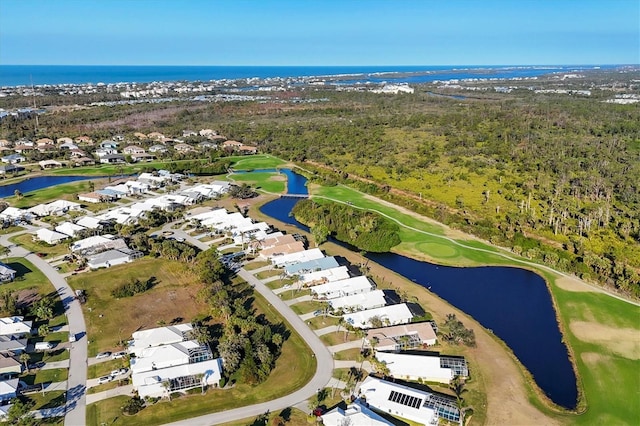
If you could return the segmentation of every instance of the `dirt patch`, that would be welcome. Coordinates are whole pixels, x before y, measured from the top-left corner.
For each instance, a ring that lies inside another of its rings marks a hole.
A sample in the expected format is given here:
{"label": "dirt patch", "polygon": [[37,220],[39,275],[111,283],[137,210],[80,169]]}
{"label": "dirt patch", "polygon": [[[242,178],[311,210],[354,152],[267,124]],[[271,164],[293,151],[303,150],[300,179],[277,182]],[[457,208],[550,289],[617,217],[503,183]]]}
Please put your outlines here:
{"label": "dirt patch", "polygon": [[601,290],[590,285],[589,285],[575,277],[567,276],[562,276],[557,278],[555,282],[558,287],[564,290],[575,292],[602,292]]}
{"label": "dirt patch", "polygon": [[577,338],[586,342],[599,344],[605,347],[614,353],[629,359],[637,360],[640,359],[640,330],[632,328],[616,328],[594,322],[572,321],[570,324],[570,330]]}
{"label": "dirt patch", "polygon": [[36,291],[28,289],[22,290],[17,293],[17,300],[16,305],[21,308],[28,307],[41,298],[40,294]]}
{"label": "dirt patch", "polygon": [[590,352],[586,352],[581,354],[581,357],[584,362],[591,365],[598,364],[598,363],[606,361],[607,357],[601,354],[597,353]]}
{"label": "dirt patch", "polygon": [[270,181],[285,181],[287,180],[286,176],[282,175],[274,175],[269,178]]}

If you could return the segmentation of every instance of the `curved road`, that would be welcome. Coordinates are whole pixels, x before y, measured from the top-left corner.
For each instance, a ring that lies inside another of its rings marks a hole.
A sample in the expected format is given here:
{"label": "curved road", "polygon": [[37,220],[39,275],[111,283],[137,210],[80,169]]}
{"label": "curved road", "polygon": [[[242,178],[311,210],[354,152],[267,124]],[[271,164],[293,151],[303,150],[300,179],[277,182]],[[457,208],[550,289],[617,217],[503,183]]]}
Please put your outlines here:
{"label": "curved road", "polygon": [[8,241],[8,239],[16,234],[0,236],[0,244],[10,248],[9,256],[25,258],[29,261],[46,276],[55,288],[63,303],[67,318],[69,333],[77,335],[77,341],[70,344],[70,363],[67,385],[67,395],[65,425],[70,426],[82,425],[86,423],[86,391],[87,369],[87,348],[86,327],[80,303],[75,299],[73,291],[62,276],[46,261],[25,249]]}
{"label": "curved road", "polygon": [[[190,426],[218,424],[257,416],[266,412],[272,412],[293,406],[313,396],[331,381],[334,364],[333,357],[328,349],[320,339],[291,308],[251,273],[242,268],[237,274],[254,287],[283,317],[298,333],[314,353],[317,361],[317,370],[310,382],[300,389],[293,393],[277,399],[258,404],[238,408],[187,419],[166,425],[169,426],[186,425]],[[168,225],[165,230],[172,230],[176,237],[180,237],[203,250],[210,248],[207,244],[203,243],[180,230],[171,229]]]}

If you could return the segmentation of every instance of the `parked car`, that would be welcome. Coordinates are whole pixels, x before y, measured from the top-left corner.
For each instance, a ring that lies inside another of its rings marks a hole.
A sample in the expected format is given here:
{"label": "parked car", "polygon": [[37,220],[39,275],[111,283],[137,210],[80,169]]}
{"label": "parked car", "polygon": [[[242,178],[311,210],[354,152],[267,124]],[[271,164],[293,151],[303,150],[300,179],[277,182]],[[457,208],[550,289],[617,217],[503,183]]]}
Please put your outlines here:
{"label": "parked car", "polygon": [[97,354],[96,359],[100,359],[109,358],[107,357],[111,356],[111,352],[101,352]]}
{"label": "parked car", "polygon": [[111,381],[112,381],[113,377],[111,376],[103,376],[98,379],[98,384],[102,384],[107,383]]}
{"label": "parked car", "polygon": [[49,342],[36,342],[35,345],[35,350],[38,351],[45,351],[49,350],[53,348],[53,343]]}
{"label": "parked car", "polygon": [[181,237],[177,237],[176,240],[178,242],[185,242],[185,238]]}
{"label": "parked car", "polygon": [[122,352],[118,352],[114,353],[111,355],[112,359],[119,359],[124,358],[127,354],[127,352],[121,351]]}
{"label": "parked car", "polygon": [[129,370],[126,368],[121,368],[119,371],[119,375],[123,375],[127,374]]}
{"label": "parked car", "polygon": [[42,368],[45,364],[44,362],[37,362],[28,365],[28,369],[31,370]]}

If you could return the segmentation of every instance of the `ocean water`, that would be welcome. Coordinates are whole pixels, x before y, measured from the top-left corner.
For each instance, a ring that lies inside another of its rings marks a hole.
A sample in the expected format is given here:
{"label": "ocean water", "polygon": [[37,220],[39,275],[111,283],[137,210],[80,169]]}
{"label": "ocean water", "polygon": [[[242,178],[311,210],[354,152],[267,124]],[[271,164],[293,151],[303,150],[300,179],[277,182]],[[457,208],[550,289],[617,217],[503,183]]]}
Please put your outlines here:
{"label": "ocean water", "polygon": [[[72,84],[86,84],[130,82],[146,83],[156,81],[202,81],[255,78],[321,76],[354,76],[344,82],[363,81],[378,82],[383,81],[416,83],[440,80],[475,78],[518,78],[531,77],[554,72],[565,72],[594,68],[594,66],[424,66],[96,66],[0,65],[0,86]],[[380,76],[379,73],[398,73],[403,75],[391,76]]]}

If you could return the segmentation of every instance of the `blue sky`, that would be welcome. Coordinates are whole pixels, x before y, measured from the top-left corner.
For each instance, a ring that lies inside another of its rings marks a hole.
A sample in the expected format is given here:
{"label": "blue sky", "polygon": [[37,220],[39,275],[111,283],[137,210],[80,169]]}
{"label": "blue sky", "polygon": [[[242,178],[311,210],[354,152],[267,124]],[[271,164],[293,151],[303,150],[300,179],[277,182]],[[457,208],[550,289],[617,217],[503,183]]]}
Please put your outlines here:
{"label": "blue sky", "polygon": [[640,64],[640,0],[378,0],[359,1],[353,0],[181,0],[0,0],[0,64],[129,65],[489,65],[514,64]]}

